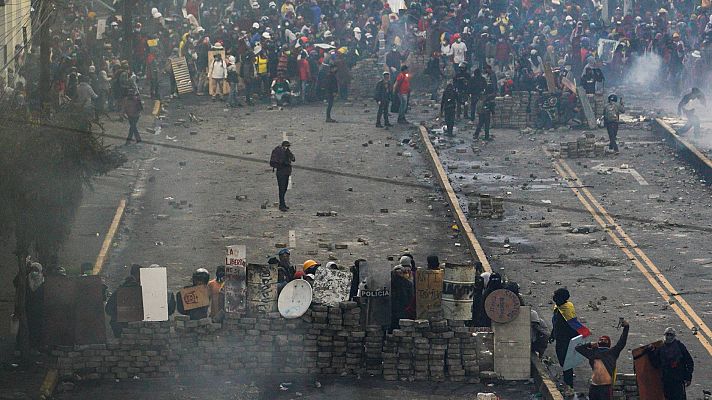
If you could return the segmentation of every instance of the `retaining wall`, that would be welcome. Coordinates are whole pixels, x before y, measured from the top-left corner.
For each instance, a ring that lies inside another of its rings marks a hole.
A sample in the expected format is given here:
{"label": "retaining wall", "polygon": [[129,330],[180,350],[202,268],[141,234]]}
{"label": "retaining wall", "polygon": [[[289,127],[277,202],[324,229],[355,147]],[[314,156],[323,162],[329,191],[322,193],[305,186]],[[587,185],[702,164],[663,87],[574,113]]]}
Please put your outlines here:
{"label": "retaining wall", "polygon": [[323,374],[351,374],[366,373],[389,380],[405,378],[424,381],[478,382],[482,378],[495,378],[493,370],[493,334],[466,327],[459,321],[433,320],[402,320],[402,328],[386,334],[380,326],[360,327],[361,310],[355,302],[343,302],[333,308],[314,304],[302,318],[288,320],[275,313],[250,316],[229,313],[223,323],[214,323],[207,319],[190,321],[183,315],[166,322],[131,322],[119,339],[113,339],[104,344],[57,348],[51,353],[57,358],[56,366],[61,377],[78,374],[85,379],[116,379],[161,377],[179,373],[218,375],[240,374],[249,376]]}

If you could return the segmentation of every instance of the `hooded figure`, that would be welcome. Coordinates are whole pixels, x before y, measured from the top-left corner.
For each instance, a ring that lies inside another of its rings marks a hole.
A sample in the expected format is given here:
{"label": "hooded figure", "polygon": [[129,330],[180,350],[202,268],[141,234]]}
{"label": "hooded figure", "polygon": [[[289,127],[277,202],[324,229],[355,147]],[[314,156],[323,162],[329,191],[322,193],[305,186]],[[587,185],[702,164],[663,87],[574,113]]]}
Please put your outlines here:
{"label": "hooded figure", "polygon": [[[582,324],[577,319],[574,306],[569,300],[570,294],[566,288],[559,288],[554,292],[553,301],[555,304],[553,311],[552,322],[553,327],[550,340],[556,342],[556,355],[561,366],[563,366],[570,341],[573,338],[580,335],[586,337],[590,335],[590,331]],[[573,391],[573,369],[563,371],[563,377],[569,393]]]}
{"label": "hooded figure", "polygon": [[412,319],[415,317],[410,307],[409,307],[414,296],[414,286],[410,278],[411,271],[409,265],[404,265],[400,264],[393,267],[391,277],[391,329],[399,329],[399,319]]}
{"label": "hooded figure", "polygon": [[473,297],[472,310],[472,321],[474,326],[478,327],[483,326],[482,315],[485,315],[484,310],[483,291],[485,286],[483,277],[481,274],[475,276]]}
{"label": "hooded figure", "polygon": [[653,366],[661,370],[665,398],[669,400],[686,400],[685,388],[691,384],[692,376],[694,369],[694,362],[685,345],[676,338],[676,332],[674,328],[669,327],[664,330],[664,344],[660,347],[651,349],[650,359]]}

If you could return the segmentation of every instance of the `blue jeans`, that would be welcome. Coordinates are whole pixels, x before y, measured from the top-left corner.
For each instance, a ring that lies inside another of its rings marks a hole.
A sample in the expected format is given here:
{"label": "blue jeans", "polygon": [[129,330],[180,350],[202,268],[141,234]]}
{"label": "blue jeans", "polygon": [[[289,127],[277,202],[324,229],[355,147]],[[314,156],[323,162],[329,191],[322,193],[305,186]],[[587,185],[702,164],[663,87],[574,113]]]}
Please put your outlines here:
{"label": "blue jeans", "polygon": [[401,120],[405,120],[405,115],[407,110],[408,102],[408,94],[399,94],[400,104],[399,111],[399,115],[398,119]]}

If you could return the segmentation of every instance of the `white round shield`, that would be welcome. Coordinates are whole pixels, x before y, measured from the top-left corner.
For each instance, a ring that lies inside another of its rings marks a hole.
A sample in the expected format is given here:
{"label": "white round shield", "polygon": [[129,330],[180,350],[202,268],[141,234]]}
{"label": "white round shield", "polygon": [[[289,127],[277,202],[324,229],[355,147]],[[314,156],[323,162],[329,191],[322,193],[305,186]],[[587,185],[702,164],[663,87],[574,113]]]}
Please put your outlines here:
{"label": "white round shield", "polygon": [[281,315],[288,319],[299,318],[307,311],[312,301],[312,287],[308,282],[302,279],[295,279],[287,284],[280,293],[278,300],[278,309]]}

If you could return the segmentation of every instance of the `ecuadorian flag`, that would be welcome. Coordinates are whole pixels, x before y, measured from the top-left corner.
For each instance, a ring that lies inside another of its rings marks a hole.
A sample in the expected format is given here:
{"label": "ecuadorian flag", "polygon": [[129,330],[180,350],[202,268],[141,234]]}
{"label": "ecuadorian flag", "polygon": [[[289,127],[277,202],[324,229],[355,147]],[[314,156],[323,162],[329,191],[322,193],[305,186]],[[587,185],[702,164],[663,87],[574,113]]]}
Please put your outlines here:
{"label": "ecuadorian flag", "polygon": [[568,301],[559,306],[554,306],[554,309],[559,311],[570,327],[584,337],[590,336],[591,334],[590,330],[580,322],[576,316],[575,309],[573,303]]}

